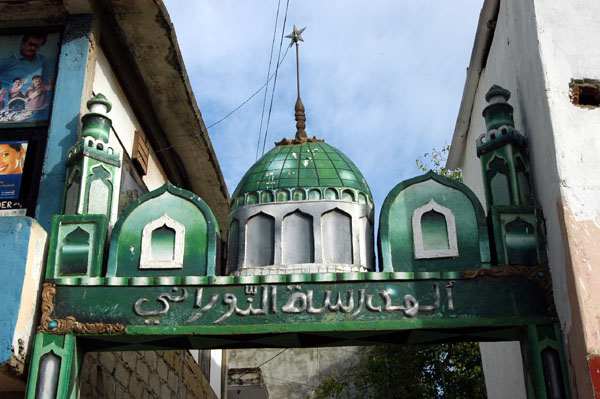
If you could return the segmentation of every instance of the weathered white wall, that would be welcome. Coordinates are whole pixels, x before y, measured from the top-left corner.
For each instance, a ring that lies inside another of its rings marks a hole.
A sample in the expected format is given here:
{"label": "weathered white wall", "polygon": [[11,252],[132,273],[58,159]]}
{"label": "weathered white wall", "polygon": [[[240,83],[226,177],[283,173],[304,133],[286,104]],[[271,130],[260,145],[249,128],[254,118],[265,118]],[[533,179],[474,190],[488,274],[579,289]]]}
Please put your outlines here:
{"label": "weathered white wall", "polygon": [[[544,0],[535,0],[541,61],[544,67],[544,80],[556,153],[557,179],[550,193],[555,202],[547,205],[558,209],[558,222],[548,227],[548,234],[556,245],[561,244],[564,249],[563,258],[550,258],[553,273],[561,268],[564,273],[555,273],[563,279],[559,285],[554,277],[555,297],[563,330],[566,334],[571,371],[575,375],[574,396],[589,397],[593,396],[588,358],[600,355],[600,248],[600,156],[600,138],[598,134],[600,123],[600,109],[587,109],[573,105],[569,98],[569,82],[573,79],[591,78],[600,80],[600,31],[596,28],[600,17],[600,3],[596,1],[574,0],[567,2]],[[563,239],[558,241],[562,231]],[[550,251],[551,256],[557,251]]]}
{"label": "weathered white wall", "polygon": [[[48,244],[48,234],[37,222],[33,221],[31,227],[28,246],[28,250],[26,254],[25,270],[17,320],[15,326],[11,349],[14,356],[9,363],[15,370],[19,370],[26,375],[27,369],[22,370],[22,364],[15,364],[14,360],[15,358],[22,362],[29,359],[33,351],[33,345],[36,333],[36,329],[40,314],[40,304],[41,288],[44,276],[44,270]],[[7,387],[4,383],[0,385]],[[20,234],[19,229],[16,234]]]}
{"label": "weathered white wall", "polygon": [[526,390],[522,364],[522,360],[519,342],[482,342],[480,345],[482,364],[484,373],[487,395],[488,399],[526,399]]}
{"label": "weathered white wall", "polygon": [[[475,97],[462,165],[464,181],[475,193],[485,207],[485,197],[480,162],[476,155],[475,142],[478,136],[486,131],[482,110],[489,104],[485,101],[485,94],[493,84],[497,84],[511,91],[512,95],[509,101],[514,107],[515,126],[529,138],[532,149],[531,157],[534,185],[543,192],[537,192],[538,198],[543,198],[544,213],[556,214],[555,199],[558,192],[546,192],[557,185],[556,170],[539,164],[555,160],[549,121],[549,114],[545,104],[542,75],[543,71],[537,46],[537,36],[534,5],[532,1],[514,1],[506,0],[500,2],[500,8],[495,32],[485,68],[482,72]],[[499,398],[525,398],[526,394],[522,363],[519,345],[513,342],[505,343],[484,343],[480,345],[489,399]],[[563,255],[560,233],[552,238],[555,259],[563,259]],[[564,281],[564,272],[556,272],[559,276],[559,281]],[[565,290],[565,285],[558,283],[558,291]],[[563,310],[568,316],[568,308]]]}
{"label": "weathered white wall", "polygon": [[230,350],[229,368],[252,368],[260,366],[265,384],[270,398],[301,399],[306,399],[314,387],[321,383],[324,376],[333,373],[342,374],[350,365],[358,360],[358,347],[333,347],[329,348],[300,348],[288,349],[278,355],[283,349],[264,349]]}
{"label": "weathered white wall", "polygon": [[[597,21],[600,16],[600,3],[586,0],[561,1],[543,0],[519,1],[502,0],[493,42],[486,65],[481,75],[474,105],[465,154],[462,164],[466,182],[483,201],[480,165],[475,153],[475,138],[486,130],[481,113],[486,104],[483,96],[492,84],[498,84],[510,90],[513,95],[509,101],[515,108],[515,126],[528,136],[535,193],[544,213],[547,232],[549,264],[552,275],[554,295],[561,326],[567,342],[571,376],[577,376],[575,397],[592,397],[586,356],[600,355],[600,273],[597,268],[600,263],[600,158],[600,138],[597,131],[600,124],[600,109],[584,109],[571,104],[569,97],[569,82],[573,79],[600,79],[600,50],[600,32],[597,28]],[[497,369],[490,373],[489,364],[486,368],[486,380],[490,374],[497,377],[503,373]]]}
{"label": "weathered white wall", "polygon": [[[37,223],[32,223],[25,267],[25,273],[17,322],[15,326],[12,348],[14,353],[19,354],[19,342],[20,338],[27,345],[30,344],[35,334],[36,327],[35,323],[38,319],[39,296],[41,291],[41,286],[44,275],[45,259],[48,241],[48,235],[44,229]],[[30,349],[26,346],[25,350]],[[28,355],[25,352],[23,356]]]}
{"label": "weathered white wall", "polygon": [[[143,131],[132,109],[127,100],[126,96],[114,74],[108,61],[101,49],[97,50],[97,58],[93,86],[94,93],[101,93],[105,95],[112,104],[112,109],[108,115],[112,121],[112,130],[114,134],[110,135],[109,144],[115,148],[121,148],[131,157],[133,149],[135,131],[143,132]],[[163,170],[153,153],[153,149],[150,147],[150,157],[146,176],[143,176],[143,180],[149,190],[153,190],[163,185],[167,180]]]}
{"label": "weathered white wall", "polygon": [[223,356],[223,350],[219,349],[211,349],[211,361],[209,381],[211,387],[219,399],[221,398],[222,387],[221,386],[222,378],[221,372]]}
{"label": "weathered white wall", "polygon": [[[595,1],[573,0],[566,2],[557,2],[546,0],[536,0],[536,7],[541,57],[544,67],[545,89],[547,95],[556,150],[560,195],[565,218],[573,223],[565,226],[569,239],[571,261],[576,280],[575,284],[584,324],[585,340],[590,354],[600,354],[600,284],[600,250],[600,173],[600,156],[600,136],[597,131],[600,124],[600,109],[586,109],[571,104],[569,97],[569,83],[571,79],[591,78],[600,80],[600,31],[597,26],[600,15],[600,3]],[[567,299],[565,292],[561,292],[556,302]],[[565,327],[570,327],[564,320]]]}

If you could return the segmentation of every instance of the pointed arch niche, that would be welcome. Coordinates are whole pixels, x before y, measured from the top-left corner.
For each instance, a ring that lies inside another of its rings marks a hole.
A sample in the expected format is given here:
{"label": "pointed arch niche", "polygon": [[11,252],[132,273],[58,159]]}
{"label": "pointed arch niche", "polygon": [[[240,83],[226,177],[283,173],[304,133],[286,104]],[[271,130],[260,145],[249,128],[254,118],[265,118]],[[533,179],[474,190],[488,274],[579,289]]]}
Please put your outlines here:
{"label": "pointed arch niche", "polygon": [[245,266],[265,266],[274,264],[274,244],[275,218],[262,212],[259,213],[249,218],[246,227],[245,248],[246,252],[245,257]]}
{"label": "pointed arch niche", "polygon": [[90,233],[85,230],[79,225],[75,229],[66,235],[60,248],[60,270],[62,275],[84,275],[87,273],[89,264],[91,239]]}
{"label": "pointed arch niche", "polygon": [[110,217],[111,208],[111,202],[113,187],[110,180],[111,176],[110,172],[100,164],[99,166],[92,168],[92,173],[89,178],[88,185],[87,209],[86,213],[91,214],[104,214]]}
{"label": "pointed arch niche", "polygon": [[337,208],[323,214],[321,218],[321,228],[323,259],[324,263],[330,263],[353,264],[352,222],[351,216],[347,213]]}
{"label": "pointed arch niche", "polygon": [[81,183],[81,173],[79,167],[75,167],[72,172],[67,181],[67,190],[65,198],[64,214],[76,214],[78,210],[77,207],[79,199],[79,194]]}
{"label": "pointed arch niche", "polygon": [[428,203],[414,210],[412,216],[412,223],[414,254],[415,259],[425,259],[449,257],[458,257],[458,250],[455,217],[451,210],[440,205],[431,199]]}
{"label": "pointed arch niche", "polygon": [[297,209],[283,218],[282,227],[282,254],[283,264],[291,264],[314,263],[314,245],[313,222],[312,216],[304,213]]}
{"label": "pointed arch niche", "polygon": [[183,268],[184,249],[185,239],[185,227],[177,221],[171,218],[165,213],[163,216],[145,225],[142,234],[142,243],[141,250],[140,269],[168,269]]}
{"label": "pointed arch niche", "polygon": [[509,167],[505,160],[499,156],[495,156],[488,164],[488,168],[486,174],[489,184],[489,188],[492,200],[491,203],[495,205],[511,205],[511,190],[509,180],[509,173],[510,175]]}

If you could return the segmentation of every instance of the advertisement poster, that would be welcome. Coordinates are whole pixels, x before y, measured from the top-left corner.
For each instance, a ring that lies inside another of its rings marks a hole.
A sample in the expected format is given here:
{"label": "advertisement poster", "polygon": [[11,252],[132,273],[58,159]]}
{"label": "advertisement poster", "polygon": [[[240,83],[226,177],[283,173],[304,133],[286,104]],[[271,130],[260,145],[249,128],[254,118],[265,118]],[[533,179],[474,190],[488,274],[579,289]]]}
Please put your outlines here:
{"label": "advertisement poster", "polygon": [[18,199],[21,183],[27,149],[27,141],[6,141],[0,143],[0,200],[13,199]]}
{"label": "advertisement poster", "polygon": [[60,40],[59,33],[49,33],[41,31],[30,31],[19,34],[0,35],[0,126],[13,123],[47,121],[49,117],[51,101],[53,96],[56,67]]}

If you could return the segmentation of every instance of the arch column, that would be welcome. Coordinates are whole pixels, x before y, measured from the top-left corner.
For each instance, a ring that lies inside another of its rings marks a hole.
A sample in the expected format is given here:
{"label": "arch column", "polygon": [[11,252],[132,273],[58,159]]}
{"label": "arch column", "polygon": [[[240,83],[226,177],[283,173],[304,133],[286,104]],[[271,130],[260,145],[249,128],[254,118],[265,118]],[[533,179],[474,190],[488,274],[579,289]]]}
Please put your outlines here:
{"label": "arch column", "polygon": [[322,233],[321,226],[322,228],[321,219],[322,212],[320,210],[314,211],[314,210],[310,213],[313,218],[313,229],[314,249],[313,247],[314,253],[314,263],[318,264],[323,263],[323,252]]}
{"label": "arch column", "polygon": [[29,371],[27,388],[25,398],[30,399],[73,399],[78,397],[80,371],[84,356],[84,352],[78,343],[76,337],[70,334],[62,335],[57,335],[38,333],[35,338],[34,349]]}
{"label": "arch column", "polygon": [[527,325],[521,339],[521,351],[523,358],[527,395],[529,399],[572,399],[569,383],[567,364],[561,330],[558,323],[546,325]]}

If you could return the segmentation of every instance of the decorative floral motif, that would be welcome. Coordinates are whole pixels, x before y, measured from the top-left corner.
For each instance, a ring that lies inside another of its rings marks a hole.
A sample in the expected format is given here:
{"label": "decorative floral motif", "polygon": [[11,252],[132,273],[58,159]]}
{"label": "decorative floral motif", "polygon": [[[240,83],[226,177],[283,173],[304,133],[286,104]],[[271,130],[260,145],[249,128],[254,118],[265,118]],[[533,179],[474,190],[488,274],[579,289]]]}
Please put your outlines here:
{"label": "decorative floral motif", "polygon": [[548,271],[547,265],[533,265],[529,266],[525,265],[511,265],[509,266],[502,266],[486,268],[481,268],[473,271],[469,270],[464,272],[464,277],[467,279],[471,279],[484,276],[497,277],[502,277],[521,276],[525,277],[529,280],[542,280],[546,275]]}
{"label": "decorative floral motif", "polygon": [[42,302],[41,308],[42,314],[40,324],[38,327],[38,332],[57,334],[119,334],[127,332],[125,326],[121,324],[87,323],[79,323],[73,316],[69,316],[63,319],[53,319],[51,315],[54,309],[54,297],[56,293],[56,288],[54,284],[48,283],[43,283]]}

